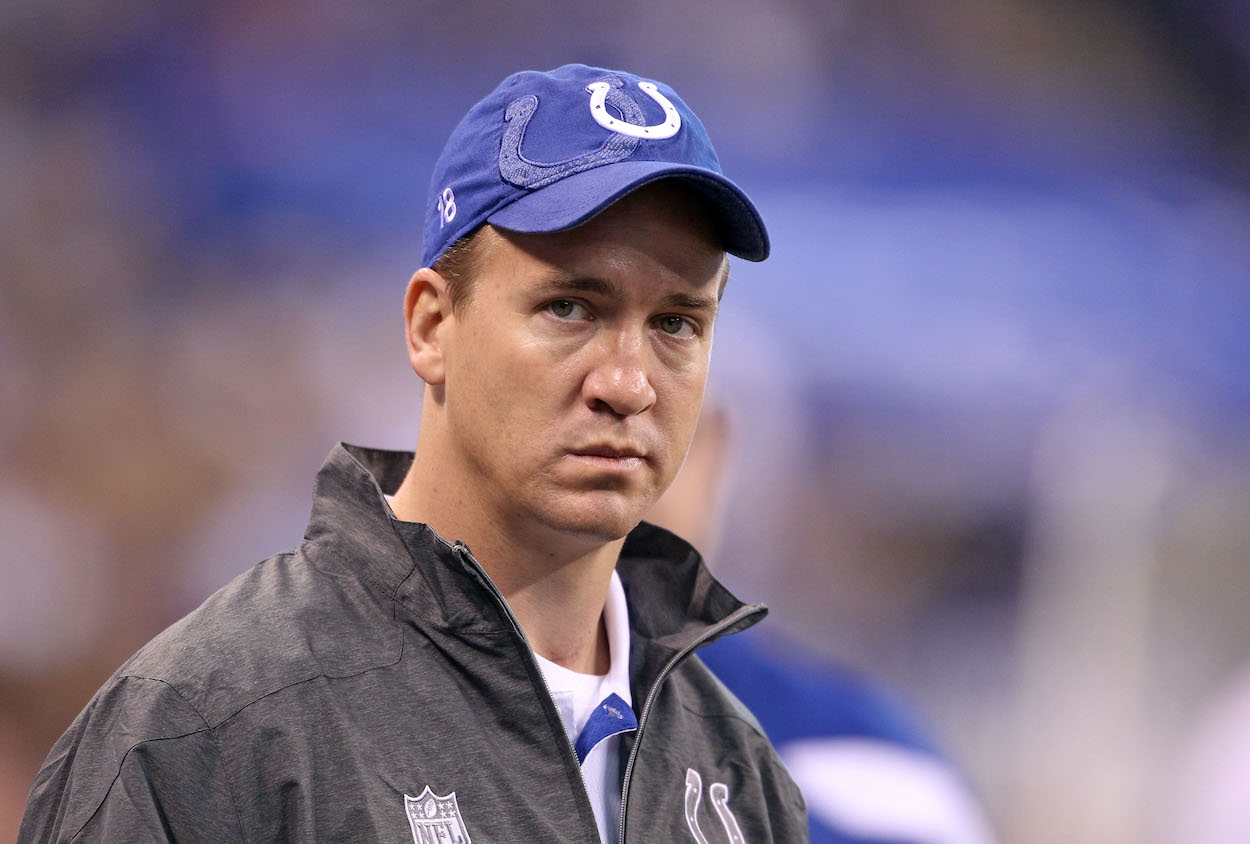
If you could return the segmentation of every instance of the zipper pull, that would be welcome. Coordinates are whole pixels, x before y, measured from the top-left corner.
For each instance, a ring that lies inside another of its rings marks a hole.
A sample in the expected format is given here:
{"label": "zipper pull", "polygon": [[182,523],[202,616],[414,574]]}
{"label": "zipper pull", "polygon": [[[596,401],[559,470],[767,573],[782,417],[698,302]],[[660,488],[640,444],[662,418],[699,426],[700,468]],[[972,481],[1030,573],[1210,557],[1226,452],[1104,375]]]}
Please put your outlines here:
{"label": "zipper pull", "polygon": [[456,540],[452,546],[453,554],[464,570],[482,587],[492,592],[496,591],[485,572],[473,556],[466,543],[461,540]]}

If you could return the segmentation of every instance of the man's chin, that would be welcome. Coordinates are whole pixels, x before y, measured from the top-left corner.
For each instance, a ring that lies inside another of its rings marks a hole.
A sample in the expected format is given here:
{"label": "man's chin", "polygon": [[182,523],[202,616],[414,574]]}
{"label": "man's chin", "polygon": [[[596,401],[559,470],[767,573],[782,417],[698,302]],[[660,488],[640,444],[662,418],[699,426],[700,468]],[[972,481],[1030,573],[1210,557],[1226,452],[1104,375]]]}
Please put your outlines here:
{"label": "man's chin", "polygon": [[604,544],[621,539],[638,525],[648,508],[617,493],[598,492],[573,496],[577,500],[560,502],[564,506],[556,506],[549,509],[542,520],[548,527],[566,535],[599,544]]}

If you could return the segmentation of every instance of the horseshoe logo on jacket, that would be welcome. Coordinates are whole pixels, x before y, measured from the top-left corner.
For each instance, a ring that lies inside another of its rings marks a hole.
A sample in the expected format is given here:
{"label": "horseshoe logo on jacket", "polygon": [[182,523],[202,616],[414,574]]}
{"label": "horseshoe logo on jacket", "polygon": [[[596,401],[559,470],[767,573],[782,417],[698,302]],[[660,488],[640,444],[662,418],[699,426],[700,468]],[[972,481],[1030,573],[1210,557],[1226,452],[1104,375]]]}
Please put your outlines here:
{"label": "horseshoe logo on jacket", "polygon": [[[666,139],[676,134],[681,125],[680,115],[672,103],[651,82],[638,82],[639,87],[665,110],[665,120],[660,124],[645,125],[645,116],[639,103],[627,92],[621,79],[611,77],[587,86],[590,113],[597,123],[611,133],[601,147],[595,151],[558,162],[540,162],[527,159],[522,152],[521,147],[526,129],[539,104],[536,95],[526,95],[510,103],[504,114],[506,126],[501,143],[499,166],[502,177],[511,184],[528,189],[540,188],[573,174],[598,166],[627,159],[635,152],[641,139]],[[604,105],[612,105],[624,119],[611,117]]]}
{"label": "horseshoe logo on jacket", "polygon": [[[697,815],[702,795],[702,779],[699,773],[691,768],[686,771],[685,816],[689,830],[698,844],[710,844],[700,827]],[[735,818],[728,806],[728,787],[722,783],[713,783],[709,788],[710,799],[724,830],[730,844],[745,844],[745,839]]]}

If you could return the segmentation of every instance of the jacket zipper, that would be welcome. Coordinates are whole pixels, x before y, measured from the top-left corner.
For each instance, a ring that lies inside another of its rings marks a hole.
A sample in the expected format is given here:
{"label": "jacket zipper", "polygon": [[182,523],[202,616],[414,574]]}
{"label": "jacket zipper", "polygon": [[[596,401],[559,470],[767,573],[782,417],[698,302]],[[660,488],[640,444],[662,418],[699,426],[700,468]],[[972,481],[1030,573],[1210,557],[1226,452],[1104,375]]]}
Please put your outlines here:
{"label": "jacket zipper", "polygon": [[[465,543],[458,540],[451,546],[454,553],[471,566],[475,573],[483,579],[493,597],[501,608],[524,645],[529,655],[533,672],[537,674],[546,693],[546,699],[554,707],[554,697],[544,674],[538,666],[533,650],[518,620],[503,595],[484,568],[473,556]],[[563,738],[569,754],[573,760],[583,784],[583,792],[590,802],[589,789],[580,765],[577,761],[575,748],[565,729],[560,729],[560,733]],[[595,837],[599,838],[597,827]]]}
{"label": "jacket zipper", "polygon": [[680,661],[708,640],[744,618],[763,610],[763,604],[748,604],[740,608],[705,631],[691,643],[678,652],[666,663],[649,690],[639,717],[632,747],[622,780],[621,808],[619,819],[618,844],[625,844],[626,824],[626,811],[628,803],[628,794],[635,762],[643,735],[643,730],[656,695],[665,678]]}

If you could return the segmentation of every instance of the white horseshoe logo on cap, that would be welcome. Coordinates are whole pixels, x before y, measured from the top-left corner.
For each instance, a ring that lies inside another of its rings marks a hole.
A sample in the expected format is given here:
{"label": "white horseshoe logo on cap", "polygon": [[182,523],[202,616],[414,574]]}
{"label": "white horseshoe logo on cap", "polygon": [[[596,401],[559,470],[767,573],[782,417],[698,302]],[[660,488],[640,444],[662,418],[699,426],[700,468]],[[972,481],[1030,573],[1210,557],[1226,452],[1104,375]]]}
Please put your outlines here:
{"label": "white horseshoe logo on cap", "polygon": [[607,82],[592,82],[586,89],[591,95],[590,102],[590,110],[593,117],[598,124],[611,131],[636,138],[651,139],[666,139],[675,135],[681,129],[681,118],[676,108],[658,89],[654,83],[642,81],[637,85],[665,110],[665,120],[661,123],[650,126],[638,126],[612,117],[605,108],[606,97],[611,87]]}

